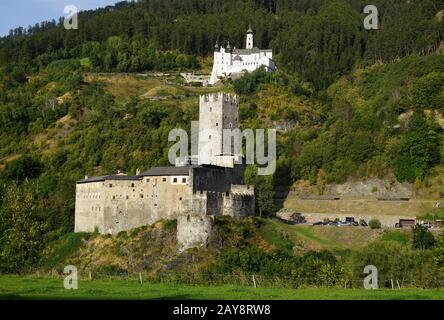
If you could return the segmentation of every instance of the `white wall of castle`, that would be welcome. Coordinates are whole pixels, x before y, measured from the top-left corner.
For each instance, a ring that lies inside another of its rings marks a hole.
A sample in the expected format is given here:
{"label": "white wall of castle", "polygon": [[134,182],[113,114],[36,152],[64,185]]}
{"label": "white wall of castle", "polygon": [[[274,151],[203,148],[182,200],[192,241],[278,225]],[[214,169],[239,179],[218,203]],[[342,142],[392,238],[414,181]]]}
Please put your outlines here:
{"label": "white wall of castle", "polygon": [[[211,78],[209,83],[214,84],[218,81],[220,77],[226,77],[231,74],[245,72],[251,72],[263,66],[265,67],[267,71],[276,69],[276,67],[273,61],[273,53],[269,50],[262,50],[257,52],[246,54],[241,53],[237,54],[236,51],[231,52],[226,50],[225,48],[221,48],[220,51],[214,52],[214,57],[213,68]],[[234,59],[238,54],[243,61],[234,61]]]}

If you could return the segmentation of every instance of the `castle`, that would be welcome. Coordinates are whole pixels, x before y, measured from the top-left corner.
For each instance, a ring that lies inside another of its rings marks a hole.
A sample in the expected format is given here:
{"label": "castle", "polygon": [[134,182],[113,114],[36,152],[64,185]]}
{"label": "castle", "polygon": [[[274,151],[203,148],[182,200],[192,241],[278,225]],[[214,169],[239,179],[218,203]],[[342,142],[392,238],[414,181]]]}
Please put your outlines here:
{"label": "castle", "polygon": [[199,138],[197,163],[176,161],[176,167],[154,167],[145,172],[131,176],[120,173],[114,175],[90,177],[86,176],[76,183],[75,232],[92,232],[96,230],[103,234],[114,234],[134,228],[155,223],[160,220],[177,220],[177,239],[183,249],[206,244],[210,235],[213,218],[220,215],[227,215],[237,218],[253,215],[255,211],[254,187],[242,184],[245,166],[237,163],[240,155],[223,153],[223,139],[208,133],[219,132],[227,128],[234,129],[239,127],[239,102],[237,96],[223,93],[201,95],[199,110]]}
{"label": "castle", "polygon": [[233,76],[247,72],[251,72],[259,68],[264,67],[267,72],[272,72],[276,70],[276,66],[273,60],[273,53],[271,49],[260,49],[254,46],[254,35],[250,25],[250,27],[247,32],[246,41],[246,49],[241,49],[231,48],[230,43],[228,43],[226,47],[219,46],[218,41],[215,46],[213,69],[209,83],[212,85],[216,83],[220,79],[229,76]]}

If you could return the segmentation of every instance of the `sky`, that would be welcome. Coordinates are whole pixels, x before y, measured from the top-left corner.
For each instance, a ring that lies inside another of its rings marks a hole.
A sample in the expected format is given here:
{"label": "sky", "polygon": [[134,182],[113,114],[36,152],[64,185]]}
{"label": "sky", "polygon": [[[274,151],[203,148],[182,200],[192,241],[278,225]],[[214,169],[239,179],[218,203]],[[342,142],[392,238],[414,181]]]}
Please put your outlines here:
{"label": "sky", "polygon": [[39,22],[55,19],[57,22],[59,17],[69,15],[64,13],[65,6],[69,5],[73,5],[77,7],[79,11],[93,9],[115,4],[119,0],[0,0],[0,37],[8,34],[9,30],[21,26],[26,28],[30,25],[32,26]]}

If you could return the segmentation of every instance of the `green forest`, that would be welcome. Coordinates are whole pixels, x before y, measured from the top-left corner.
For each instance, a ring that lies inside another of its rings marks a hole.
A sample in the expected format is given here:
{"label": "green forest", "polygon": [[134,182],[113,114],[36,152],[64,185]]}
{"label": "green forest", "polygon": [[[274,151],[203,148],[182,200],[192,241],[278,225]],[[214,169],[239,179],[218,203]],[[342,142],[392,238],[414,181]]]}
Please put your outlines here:
{"label": "green forest", "polygon": [[308,180],[312,185],[378,177],[425,186],[435,174],[436,168],[444,164],[443,130],[438,121],[444,113],[444,0],[400,1],[373,1],[379,10],[380,26],[379,30],[366,30],[363,26],[365,1],[355,0],[146,0],[135,2],[121,2],[113,6],[79,13],[79,30],[64,30],[62,19],[43,22],[34,26],[16,28],[0,40],[0,248],[0,271],[23,271],[38,267],[43,252],[48,244],[73,231],[75,181],[85,176],[114,173],[120,170],[129,174],[158,165],[168,165],[168,131],[178,127],[189,129],[191,121],[198,118],[198,94],[215,88],[190,88],[177,76],[167,84],[175,93],[162,100],[147,99],[137,94],[122,96],[112,92],[106,82],[88,79],[90,74],[165,72],[201,71],[212,58],[214,44],[228,42],[243,49],[245,33],[250,23],[254,29],[256,45],[261,48],[272,48],[279,71],[272,74],[259,70],[236,80],[228,79],[219,89],[240,94],[242,126],[252,128],[266,127],[277,121],[291,123],[293,129],[278,135],[278,160],[276,173],[271,177],[248,176],[247,180],[257,186],[259,207],[266,213],[273,211],[273,190],[290,187],[297,180]]}

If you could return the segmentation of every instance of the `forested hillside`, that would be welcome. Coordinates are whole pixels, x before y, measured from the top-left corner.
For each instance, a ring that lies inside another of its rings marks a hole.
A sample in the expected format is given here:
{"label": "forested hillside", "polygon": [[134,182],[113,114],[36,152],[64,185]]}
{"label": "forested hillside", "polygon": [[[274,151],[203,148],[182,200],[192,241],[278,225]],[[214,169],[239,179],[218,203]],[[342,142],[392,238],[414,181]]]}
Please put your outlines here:
{"label": "forested hillside", "polygon": [[254,27],[256,44],[262,48],[272,47],[278,55],[278,66],[284,70],[298,73],[315,84],[319,88],[325,88],[340,74],[351,70],[356,65],[371,64],[378,60],[389,61],[414,53],[423,54],[435,51],[443,38],[442,0],[407,1],[403,0],[386,1],[380,0],[372,2],[379,10],[381,18],[380,30],[370,32],[364,29],[362,8],[369,3],[361,0],[332,1],[328,0],[295,1],[287,0],[147,0],[134,3],[121,2],[114,6],[79,14],[79,30],[64,30],[62,21],[45,22],[30,28],[21,28],[11,31],[10,36],[0,40],[0,65],[13,64],[16,73],[35,71],[55,60],[72,58],[89,57],[93,70],[110,71],[135,71],[155,69],[188,68],[196,66],[192,57],[211,54],[216,40],[228,41],[239,48],[243,47],[245,32],[249,23]]}
{"label": "forested hillside", "polygon": [[[443,140],[444,86],[443,23],[444,1],[432,0],[410,1],[373,1],[380,11],[380,29],[368,31],[363,28],[363,1],[353,0],[334,1],[324,0],[299,1],[281,0],[148,0],[135,3],[120,2],[116,6],[80,13],[78,30],[65,30],[61,21],[44,22],[31,28],[18,28],[0,40],[0,227],[0,269],[23,270],[36,264],[46,244],[73,230],[75,181],[84,176],[122,171],[130,173],[156,165],[167,165],[168,132],[175,127],[189,128],[190,121],[198,118],[198,94],[221,89],[241,96],[241,118],[243,127],[270,127],[285,123],[290,130],[278,135],[278,168],[273,177],[247,177],[257,186],[261,207],[265,213],[274,209],[269,201],[274,189],[288,188],[296,181],[303,179],[314,185],[380,176],[426,186],[444,160]],[[250,22],[254,29],[257,47],[274,49],[279,72],[270,75],[260,70],[235,81],[228,80],[216,88],[198,88],[186,86],[177,71],[198,71],[211,61],[215,40],[228,41],[242,49],[246,30]],[[109,73],[150,73],[146,76],[105,75]],[[157,71],[169,73],[162,77],[152,74]]]}

